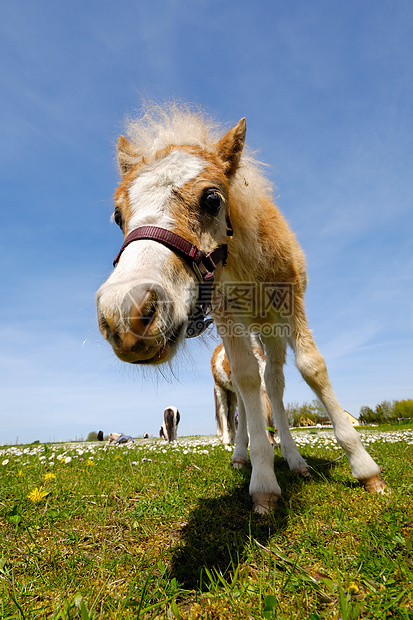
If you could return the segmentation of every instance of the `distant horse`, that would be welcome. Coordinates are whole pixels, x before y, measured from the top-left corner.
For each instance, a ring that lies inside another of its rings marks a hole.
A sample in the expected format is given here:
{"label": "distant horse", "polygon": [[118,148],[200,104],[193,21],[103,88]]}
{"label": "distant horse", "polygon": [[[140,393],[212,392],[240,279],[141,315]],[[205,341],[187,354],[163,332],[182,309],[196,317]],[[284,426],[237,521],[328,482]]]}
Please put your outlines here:
{"label": "distant horse", "polygon": [[177,408],[173,406],[170,406],[165,409],[164,414],[164,421],[160,430],[160,437],[164,439],[169,442],[176,440],[177,436],[177,430],[180,420],[180,414]]}
{"label": "distant horse", "polygon": [[[225,446],[233,444],[235,439],[236,426],[235,422],[236,418],[237,400],[236,392],[231,377],[231,371],[228,360],[222,343],[214,349],[211,361],[211,368],[214,381],[214,388],[215,410],[217,426],[217,434]],[[265,390],[265,386],[262,381],[261,392],[262,410],[267,425],[267,429],[271,443],[273,443],[274,437],[274,432],[268,429],[274,426],[272,414],[271,404]],[[265,363],[262,350],[256,344],[254,347],[254,353],[257,359],[262,380],[264,375]]]}
{"label": "distant horse", "polygon": [[115,195],[114,219],[124,233],[124,242],[114,262],[116,268],[97,293],[97,311],[100,330],[120,359],[133,364],[159,364],[170,360],[185,336],[196,335],[204,329],[211,304],[217,329],[224,342],[238,396],[239,420],[233,457],[234,467],[240,467],[247,462],[247,448],[249,439],[252,472],[249,490],[256,512],[265,512],[274,507],[281,493],[274,471],[273,450],[266,436],[265,422],[261,409],[261,380],[258,362],[252,348],[250,334],[258,332],[266,353],[265,384],[280,435],[282,452],[292,471],[309,475],[308,465],[300,455],[289,430],[282,399],[284,387],[283,369],[287,344],[293,349],[298,370],[323,404],[332,422],[338,442],[347,454],[353,476],[369,491],[383,492],[386,486],[378,466],[363,447],[359,436],[343,412],[331,386],[324,360],[316,347],[305,316],[304,296],[307,280],[304,255],[287,223],[275,205],[269,182],[253,157],[243,152],[246,132],[245,118],[223,135],[214,123],[189,107],[173,105],[148,108],[143,117],[129,123],[129,139],[120,135],[117,146],[118,161],[122,178]]}

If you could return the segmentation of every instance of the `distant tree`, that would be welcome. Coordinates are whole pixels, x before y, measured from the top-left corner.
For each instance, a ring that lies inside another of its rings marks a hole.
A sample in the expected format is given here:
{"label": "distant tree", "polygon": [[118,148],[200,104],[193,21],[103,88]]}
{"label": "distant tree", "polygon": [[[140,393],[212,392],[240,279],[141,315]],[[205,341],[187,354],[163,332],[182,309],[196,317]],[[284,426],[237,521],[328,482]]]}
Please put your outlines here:
{"label": "distant tree", "polygon": [[316,424],[328,422],[329,420],[328,416],[321,402],[317,400],[313,400],[312,403],[306,402],[299,406],[298,403],[289,403],[286,407],[286,411],[290,425],[296,427],[300,426],[303,420],[310,420]]}
{"label": "distant tree", "polygon": [[380,423],[394,421],[395,417],[395,402],[385,400],[381,403],[376,406],[376,412],[377,418]]}
{"label": "distant tree", "polygon": [[396,401],[383,401],[376,406],[375,410],[365,406],[361,408],[359,419],[363,424],[369,424],[374,423],[378,424],[396,422],[403,419],[409,419],[413,418],[413,400],[409,399],[410,400]]}
{"label": "distant tree", "polygon": [[286,413],[288,421],[290,426],[295,426],[296,416],[299,409],[299,405],[296,401],[295,403],[288,403],[285,408]]}
{"label": "distant tree", "polygon": [[403,419],[413,419],[413,399],[408,399],[406,400],[396,401],[394,407],[394,418],[400,421]]}
{"label": "distant tree", "polygon": [[359,421],[363,424],[368,424],[375,423],[376,421],[376,414],[374,410],[367,406],[362,406],[360,410],[359,419]]}
{"label": "distant tree", "polygon": [[86,439],[86,441],[97,441],[97,432],[93,431],[89,433]]}

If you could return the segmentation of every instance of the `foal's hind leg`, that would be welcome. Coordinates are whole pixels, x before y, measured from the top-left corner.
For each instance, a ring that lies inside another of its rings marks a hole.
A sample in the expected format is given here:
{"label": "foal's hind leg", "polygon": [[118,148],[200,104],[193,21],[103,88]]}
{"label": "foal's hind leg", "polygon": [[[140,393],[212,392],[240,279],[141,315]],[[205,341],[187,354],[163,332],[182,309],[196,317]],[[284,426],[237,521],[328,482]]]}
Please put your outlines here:
{"label": "foal's hind leg", "polygon": [[332,422],[337,441],[347,455],[353,476],[360,481],[369,492],[383,492],[387,485],[381,476],[379,467],[367,452],[361,442],[360,436],[351,424],[341,407],[332,389],[324,360],[315,344],[307,324],[301,299],[295,299],[294,315],[292,323],[291,345],[295,353],[297,367],[305,380],[323,404]]}
{"label": "foal's hind leg", "polygon": [[303,476],[309,477],[310,473],[306,462],[300,454],[290,431],[287,417],[285,411],[283,401],[283,395],[285,382],[283,368],[285,363],[286,349],[286,342],[280,338],[271,338],[263,339],[266,347],[266,364],[264,377],[267,393],[271,402],[273,414],[279,434],[282,454],[288,463],[290,470]]}
{"label": "foal's hind leg", "polygon": [[[224,342],[226,352],[229,358],[232,374],[232,379],[240,401],[245,408],[250,447],[250,457],[252,468],[252,473],[249,491],[254,503],[254,510],[259,513],[264,513],[275,507],[281,492],[274,471],[274,458],[273,449],[269,442],[267,437],[265,421],[261,409],[261,379],[257,360],[253,353],[250,340],[239,335],[238,337],[225,337]],[[236,443],[239,437],[237,432]]]}

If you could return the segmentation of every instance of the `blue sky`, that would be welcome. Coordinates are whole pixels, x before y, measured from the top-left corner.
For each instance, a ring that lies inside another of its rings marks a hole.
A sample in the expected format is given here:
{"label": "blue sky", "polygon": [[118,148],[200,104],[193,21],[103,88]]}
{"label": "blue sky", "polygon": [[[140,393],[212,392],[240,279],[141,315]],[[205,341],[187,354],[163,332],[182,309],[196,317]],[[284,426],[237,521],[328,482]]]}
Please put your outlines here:
{"label": "blue sky", "polygon": [[[113,147],[126,115],[139,111],[142,97],[160,101],[176,98],[196,103],[227,125],[247,116],[248,143],[268,165],[279,205],[307,254],[310,283],[306,299],[310,323],[342,406],[357,416],[362,405],[374,406],[382,400],[412,398],[413,352],[413,191],[413,4],[408,0],[383,1],[281,0],[196,0],[42,1],[17,0],[2,4],[0,19],[1,202],[3,215],[0,231],[1,270],[0,339],[0,443],[74,439],[95,430],[158,434],[164,407],[172,403],[182,411],[180,434],[215,433],[212,380],[208,361],[216,342],[190,342],[181,354],[173,375],[145,374],[118,361],[96,328],[94,293],[111,270],[111,263],[121,243],[121,233],[109,220],[118,176]],[[314,399],[289,358],[285,402],[302,402]]]}

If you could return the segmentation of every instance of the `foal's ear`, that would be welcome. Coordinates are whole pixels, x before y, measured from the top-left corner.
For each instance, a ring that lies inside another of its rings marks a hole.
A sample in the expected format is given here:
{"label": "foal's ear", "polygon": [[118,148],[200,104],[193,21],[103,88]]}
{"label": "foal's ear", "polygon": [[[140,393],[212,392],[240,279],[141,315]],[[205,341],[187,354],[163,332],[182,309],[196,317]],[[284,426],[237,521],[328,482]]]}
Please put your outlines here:
{"label": "foal's ear", "polygon": [[129,142],[125,136],[119,135],[117,143],[117,151],[118,161],[121,172],[123,176],[129,172],[138,162],[140,158],[140,155],[137,149]]}
{"label": "foal's ear", "polygon": [[238,167],[245,141],[246,133],[246,122],[245,118],[242,118],[235,127],[234,127],[222,138],[221,138],[217,144],[217,151],[219,156],[223,162],[225,167],[224,171],[228,177],[234,174]]}

